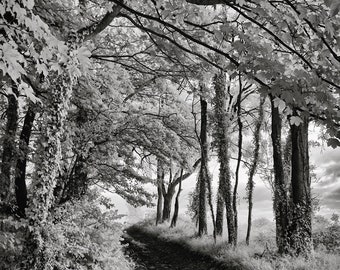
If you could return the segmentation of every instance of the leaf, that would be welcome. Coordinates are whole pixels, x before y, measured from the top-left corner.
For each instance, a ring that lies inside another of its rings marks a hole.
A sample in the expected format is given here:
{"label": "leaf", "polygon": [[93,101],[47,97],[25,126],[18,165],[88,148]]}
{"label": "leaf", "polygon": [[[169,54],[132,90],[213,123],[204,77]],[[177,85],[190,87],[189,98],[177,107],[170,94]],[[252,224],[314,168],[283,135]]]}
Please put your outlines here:
{"label": "leaf", "polygon": [[33,89],[27,84],[25,82],[21,82],[19,86],[19,88],[18,86],[20,92],[24,92],[24,93],[27,97],[29,99],[34,103],[40,102],[42,101],[38,98],[36,96],[34,93]]}
{"label": "leaf", "polygon": [[90,60],[91,52],[85,47],[83,46],[79,48],[76,53],[79,63],[81,67],[86,69],[90,64]]}
{"label": "leaf", "polygon": [[274,100],[274,105],[277,109],[278,107],[279,113],[282,113],[286,107],[286,103],[282,100],[280,98],[276,97]]}
{"label": "leaf", "polygon": [[336,138],[330,138],[329,140],[328,138],[327,145],[333,148],[335,148],[340,147],[340,140]]}
{"label": "leaf", "polygon": [[246,2],[245,0],[236,0],[236,2],[239,6],[243,6]]}
{"label": "leaf", "polygon": [[0,53],[2,49],[3,58],[2,60],[4,61],[7,67],[7,70],[5,67],[4,72],[9,74],[10,77],[15,81],[19,78],[20,78],[21,74],[27,74],[20,63],[25,63],[25,60],[21,54],[12,46],[8,43],[4,43],[1,49],[1,46],[0,49]]}
{"label": "leaf", "polygon": [[290,124],[293,125],[299,126],[302,122],[303,124],[303,121],[300,117],[296,116],[291,116],[290,119]]}

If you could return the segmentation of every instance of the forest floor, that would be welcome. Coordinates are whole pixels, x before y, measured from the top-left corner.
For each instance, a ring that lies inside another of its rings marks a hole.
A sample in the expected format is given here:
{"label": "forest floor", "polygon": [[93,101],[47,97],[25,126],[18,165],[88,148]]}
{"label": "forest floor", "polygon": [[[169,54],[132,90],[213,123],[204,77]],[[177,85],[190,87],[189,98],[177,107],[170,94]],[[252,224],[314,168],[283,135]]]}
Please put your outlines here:
{"label": "forest floor", "polygon": [[135,225],[128,228],[123,236],[122,244],[127,244],[125,247],[125,254],[131,258],[136,264],[136,269],[139,270],[149,269],[166,270],[218,270],[237,270],[245,269],[238,265],[225,265],[212,257],[190,250],[185,246],[171,241],[167,241],[158,237],[155,235],[143,230],[141,227]]}

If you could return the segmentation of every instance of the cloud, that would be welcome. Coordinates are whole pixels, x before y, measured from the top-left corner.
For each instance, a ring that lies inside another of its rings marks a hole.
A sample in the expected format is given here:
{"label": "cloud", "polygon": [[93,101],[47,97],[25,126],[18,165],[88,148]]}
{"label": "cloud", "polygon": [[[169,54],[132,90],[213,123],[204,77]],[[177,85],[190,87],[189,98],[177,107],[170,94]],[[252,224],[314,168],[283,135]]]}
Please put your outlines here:
{"label": "cloud", "polygon": [[321,165],[326,164],[332,162],[339,163],[340,161],[340,148],[335,149],[329,148],[324,149],[326,150],[319,150],[317,149],[311,152],[314,157],[315,163],[317,163],[319,165]]}
{"label": "cloud", "polygon": [[338,187],[335,189],[330,191],[323,196],[320,201],[321,206],[334,210],[340,210],[340,187]]}

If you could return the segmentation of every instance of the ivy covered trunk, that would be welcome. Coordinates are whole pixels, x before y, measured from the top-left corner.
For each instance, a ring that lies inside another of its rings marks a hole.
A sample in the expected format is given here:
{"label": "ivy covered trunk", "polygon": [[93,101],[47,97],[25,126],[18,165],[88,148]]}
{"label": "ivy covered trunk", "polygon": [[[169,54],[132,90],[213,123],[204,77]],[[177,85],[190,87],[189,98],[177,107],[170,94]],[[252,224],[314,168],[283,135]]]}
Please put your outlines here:
{"label": "ivy covered trunk", "polygon": [[20,136],[19,143],[19,153],[18,158],[16,163],[15,176],[15,191],[17,204],[19,211],[19,216],[25,216],[25,210],[27,206],[27,190],[25,176],[26,178],[26,168],[27,158],[29,150],[29,143],[35,117],[35,111],[33,103],[29,103],[29,105],[25,117],[24,122]]}
{"label": "ivy covered trunk", "polygon": [[225,75],[226,74],[222,73],[215,77],[215,112],[217,125],[216,130],[216,137],[218,152],[218,157],[220,165],[219,177],[220,185],[224,186],[223,190],[223,196],[225,201],[227,221],[228,231],[228,242],[233,245],[236,245],[237,238],[235,224],[233,207],[232,203],[231,182],[230,172],[229,157],[229,151],[228,128],[228,124],[226,114],[226,104],[225,81]]}
{"label": "ivy covered trunk", "polygon": [[6,202],[10,199],[11,189],[11,169],[14,161],[15,153],[15,139],[18,123],[18,102],[17,100],[18,92],[13,86],[13,94],[8,94],[8,106],[6,112],[7,121],[6,124],[4,137],[2,149],[3,149],[2,155],[0,177],[0,201]]}
{"label": "ivy covered trunk", "polygon": [[293,253],[298,254],[310,254],[312,247],[312,225],[311,218],[312,214],[311,199],[311,184],[309,170],[308,135],[308,116],[303,115],[302,118],[303,122],[298,125],[291,125],[292,157],[291,177],[292,191],[291,213],[292,217],[290,223],[288,232],[289,234],[290,247]]}
{"label": "ivy covered trunk", "polygon": [[201,112],[201,127],[200,134],[201,156],[201,165],[198,178],[198,235],[201,236],[207,233],[207,221],[206,214],[207,182],[208,179],[206,179],[207,175],[208,157],[207,133],[207,103],[201,96],[200,100]]}
{"label": "ivy covered trunk", "polygon": [[223,182],[220,181],[219,183],[217,197],[216,223],[216,235],[221,235],[223,234],[223,230],[224,212],[224,206],[225,208],[223,193],[222,188]]}
{"label": "ivy covered trunk", "polygon": [[273,149],[274,178],[274,209],[276,224],[276,241],[279,253],[287,253],[289,249],[287,238],[288,214],[288,207],[287,190],[283,164],[281,132],[282,128],[282,120],[278,109],[274,105],[274,99],[275,98],[271,97],[271,109],[272,117],[271,134]]}
{"label": "ivy covered trunk", "polygon": [[28,213],[29,223],[32,229],[27,244],[28,260],[26,269],[35,270],[41,270],[46,269],[46,265],[49,259],[44,245],[45,237],[44,226],[47,220],[48,214],[53,201],[53,193],[56,183],[57,176],[61,159],[61,138],[63,130],[63,124],[67,114],[67,106],[70,96],[71,90],[69,80],[63,76],[59,76],[54,80],[47,99],[45,108],[40,125],[40,137],[37,141],[37,145],[35,159],[35,170],[32,181],[32,191],[29,203]]}

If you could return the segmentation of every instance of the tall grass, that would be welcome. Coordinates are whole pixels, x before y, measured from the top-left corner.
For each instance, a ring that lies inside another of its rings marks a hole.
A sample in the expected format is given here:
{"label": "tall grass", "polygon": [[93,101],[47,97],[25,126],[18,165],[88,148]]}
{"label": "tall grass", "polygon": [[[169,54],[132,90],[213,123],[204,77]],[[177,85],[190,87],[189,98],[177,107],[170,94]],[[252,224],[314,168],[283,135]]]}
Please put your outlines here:
{"label": "tall grass", "polygon": [[[179,219],[177,227],[171,229],[168,222],[155,226],[153,220],[144,221],[138,225],[143,230],[148,233],[158,237],[163,240],[175,242],[185,246],[191,250],[214,258],[229,265],[239,266],[240,269],[259,270],[335,270],[340,269],[340,254],[333,253],[321,248],[315,249],[309,258],[286,256],[280,256],[276,253],[274,224],[270,221],[260,220],[254,223],[251,242],[248,247],[242,239],[235,249],[229,245],[225,236],[217,237],[216,243],[211,235],[206,235],[200,238],[196,236],[196,229],[190,220]],[[245,229],[241,227],[239,231],[242,236]]]}

